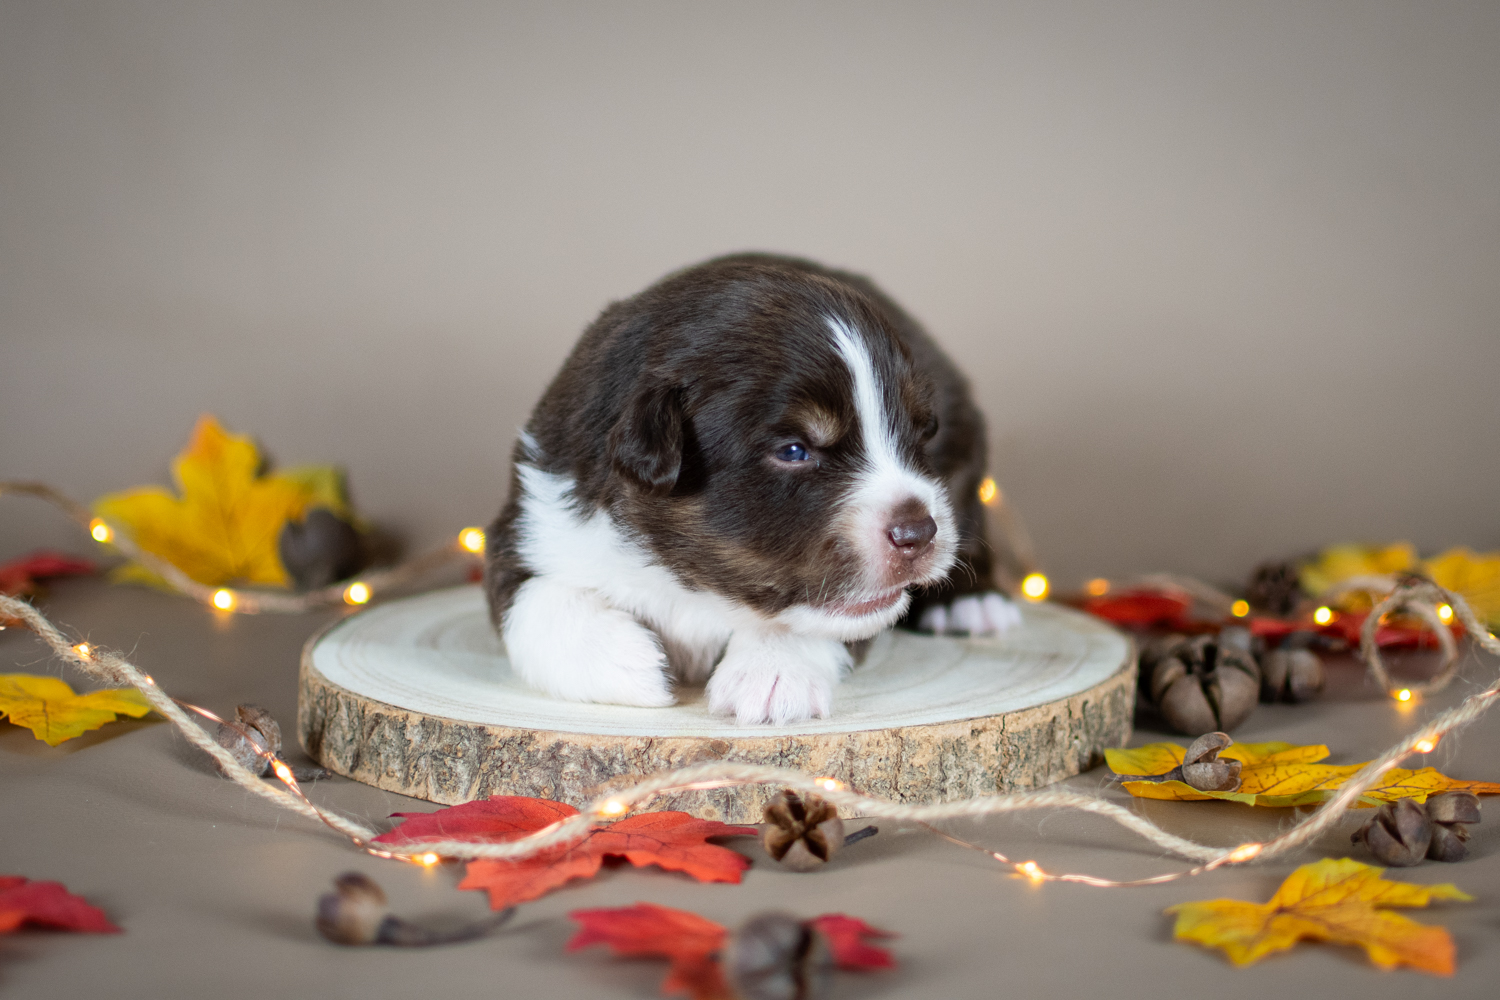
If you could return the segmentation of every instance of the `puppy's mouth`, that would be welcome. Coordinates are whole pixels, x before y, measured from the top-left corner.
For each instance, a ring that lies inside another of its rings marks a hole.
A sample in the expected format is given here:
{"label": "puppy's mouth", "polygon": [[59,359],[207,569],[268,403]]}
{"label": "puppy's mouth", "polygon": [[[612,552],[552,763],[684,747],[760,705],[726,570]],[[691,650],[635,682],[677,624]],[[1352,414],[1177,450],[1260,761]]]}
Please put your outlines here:
{"label": "puppy's mouth", "polygon": [[821,610],[843,617],[858,618],[889,610],[900,602],[905,592],[905,587],[896,587],[856,601],[832,602],[821,605]]}

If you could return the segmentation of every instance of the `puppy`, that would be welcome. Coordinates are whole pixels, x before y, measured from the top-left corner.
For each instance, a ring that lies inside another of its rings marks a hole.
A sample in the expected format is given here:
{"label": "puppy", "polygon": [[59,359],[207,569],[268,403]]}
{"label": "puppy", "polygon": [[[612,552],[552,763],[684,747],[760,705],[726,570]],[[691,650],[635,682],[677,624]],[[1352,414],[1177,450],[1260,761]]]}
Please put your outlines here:
{"label": "puppy", "polygon": [[487,533],[486,588],[492,620],[501,631],[514,671],[529,684],[558,698],[642,706],[671,705],[674,679],[707,683],[708,706],[745,724],[790,722],[829,714],[834,686],[852,663],[851,649],[902,619],[938,632],[995,633],[1020,618],[1014,607],[994,592],[978,489],[987,465],[983,421],[963,378],[918,324],[868,280],[796,259],[737,254],[677,272],[631,299],[613,304],[588,328],[539,403],[514,449],[510,498]]}

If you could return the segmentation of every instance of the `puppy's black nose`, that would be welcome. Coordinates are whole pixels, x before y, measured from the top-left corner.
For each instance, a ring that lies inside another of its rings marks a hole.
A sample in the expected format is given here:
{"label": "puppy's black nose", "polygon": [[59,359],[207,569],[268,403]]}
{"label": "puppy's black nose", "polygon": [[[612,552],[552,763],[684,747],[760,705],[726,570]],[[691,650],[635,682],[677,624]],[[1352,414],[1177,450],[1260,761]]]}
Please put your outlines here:
{"label": "puppy's black nose", "polygon": [[905,555],[914,556],[923,550],[936,535],[937,527],[934,519],[928,514],[918,519],[900,521],[888,527],[888,535],[893,545]]}

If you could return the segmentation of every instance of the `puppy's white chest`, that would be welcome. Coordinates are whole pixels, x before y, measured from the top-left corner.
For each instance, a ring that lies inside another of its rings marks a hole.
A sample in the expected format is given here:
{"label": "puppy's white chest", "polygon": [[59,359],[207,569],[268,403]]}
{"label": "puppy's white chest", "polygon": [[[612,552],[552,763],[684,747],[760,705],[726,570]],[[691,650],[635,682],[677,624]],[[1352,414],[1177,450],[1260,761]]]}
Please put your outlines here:
{"label": "puppy's white chest", "polygon": [[[580,590],[597,592],[608,605],[648,625],[661,639],[673,671],[690,680],[703,681],[718,659],[736,627],[750,626],[753,613],[719,595],[685,588],[670,570],[654,561],[642,545],[626,536],[603,510],[581,519],[571,505],[573,481],[523,464],[518,470],[524,495],[517,533],[519,550],[534,572]],[[555,627],[566,630],[570,623],[556,622]]]}

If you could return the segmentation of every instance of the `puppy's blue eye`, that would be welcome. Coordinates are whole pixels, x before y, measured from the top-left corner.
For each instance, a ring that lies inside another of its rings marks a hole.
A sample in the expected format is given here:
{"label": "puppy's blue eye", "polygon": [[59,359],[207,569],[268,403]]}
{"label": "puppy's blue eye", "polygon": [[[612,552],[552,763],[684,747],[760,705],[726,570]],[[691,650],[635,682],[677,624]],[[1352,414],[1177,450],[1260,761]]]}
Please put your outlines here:
{"label": "puppy's blue eye", "polygon": [[777,459],[786,462],[799,462],[806,461],[809,457],[806,447],[798,441],[780,447],[774,454]]}

